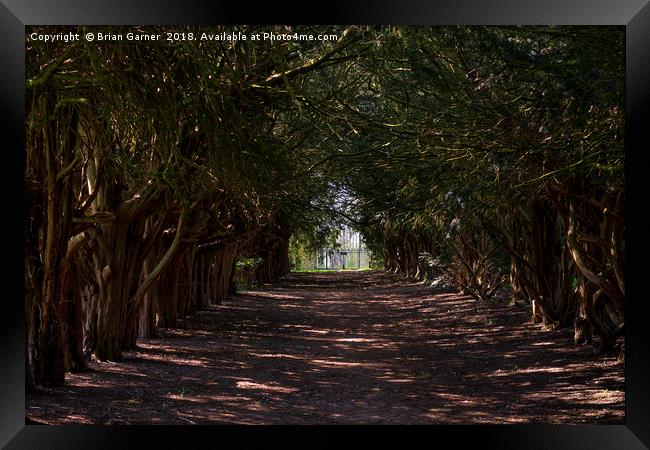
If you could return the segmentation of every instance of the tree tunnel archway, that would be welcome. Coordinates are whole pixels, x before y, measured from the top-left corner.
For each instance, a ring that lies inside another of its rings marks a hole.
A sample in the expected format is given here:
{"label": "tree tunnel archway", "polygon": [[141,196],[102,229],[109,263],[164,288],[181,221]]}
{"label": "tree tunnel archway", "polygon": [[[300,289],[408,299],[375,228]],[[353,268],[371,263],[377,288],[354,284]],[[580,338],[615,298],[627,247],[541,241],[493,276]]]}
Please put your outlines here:
{"label": "tree tunnel archway", "polygon": [[[313,26],[288,28],[287,32],[336,33],[336,41],[184,41],[169,45],[28,41],[26,48],[26,173],[25,299],[28,336],[26,355],[28,387],[63,383],[65,371],[81,370],[88,359],[120,360],[123,351],[135,348],[138,337],[149,337],[207,306],[224,303],[244,281],[268,283],[290,272],[295,241],[320,249],[340,222],[332,212],[346,214],[363,237],[367,249],[385,270],[409,279],[433,283],[442,278],[478,301],[488,301],[507,287],[513,303],[526,305],[533,319],[550,329],[573,326],[576,342],[593,341],[601,351],[620,350],[625,327],[625,261],[624,118],[624,31],[619,27],[420,27]],[[252,33],[283,28],[250,26],[217,26],[209,31]],[[104,33],[163,31],[169,27],[97,27]],[[28,27],[27,34],[80,31],[67,27]]]}

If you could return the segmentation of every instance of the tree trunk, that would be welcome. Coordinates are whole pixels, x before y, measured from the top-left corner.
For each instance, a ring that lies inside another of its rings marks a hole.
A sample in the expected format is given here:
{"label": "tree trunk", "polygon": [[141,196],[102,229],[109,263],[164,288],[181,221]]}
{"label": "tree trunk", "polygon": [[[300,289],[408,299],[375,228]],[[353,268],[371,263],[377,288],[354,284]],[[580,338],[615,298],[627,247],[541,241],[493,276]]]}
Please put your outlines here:
{"label": "tree trunk", "polygon": [[222,304],[229,294],[231,281],[235,268],[236,257],[238,244],[236,243],[227,243],[219,246],[214,255],[213,262],[213,269],[210,281],[212,288],[212,304]]}
{"label": "tree trunk", "polygon": [[127,239],[129,223],[119,214],[114,222],[100,225],[101,233],[97,239],[97,255],[95,255],[95,273],[99,289],[98,296],[97,319],[94,354],[100,360],[120,361],[123,339],[128,296],[128,275],[125,270],[127,264],[126,257]]}
{"label": "tree trunk", "polygon": [[[148,291],[144,295],[142,303],[139,310],[138,323],[138,337],[143,338],[153,338],[157,337],[156,315],[156,300],[158,297],[158,291],[159,283],[154,283]],[[145,259],[143,265],[143,276],[145,277],[149,275],[151,271],[152,259],[153,255],[149,254]]]}
{"label": "tree trunk", "polygon": [[178,313],[179,278],[183,256],[183,252],[178,251],[171,260],[168,267],[165,272],[166,283],[164,292],[160,292],[158,299],[158,310],[162,319],[161,327],[168,328],[174,328],[176,325]]}
{"label": "tree trunk", "polygon": [[37,260],[30,260],[26,266],[30,299],[26,300],[28,338],[27,358],[30,384],[41,385],[55,385],[64,383],[65,363],[63,345],[63,325],[60,313],[61,283],[59,271],[72,230],[73,201],[70,175],[77,162],[74,154],[77,138],[78,111],[72,106],[63,106],[57,113],[56,108],[58,98],[45,94],[40,97],[31,113],[43,120],[45,124],[34,131],[28,130],[28,152],[27,171],[35,182],[34,188],[28,187],[28,192],[35,192],[31,199],[40,200],[40,205],[34,205],[33,211],[38,217],[27,221],[31,228],[30,235],[39,237],[28,239],[29,250],[27,254],[37,256]]}
{"label": "tree trunk", "polygon": [[85,369],[87,366],[83,351],[83,322],[82,293],[83,289],[82,276],[82,266],[84,262],[77,251],[83,244],[87,236],[84,232],[71,238],[69,242],[66,255],[61,265],[61,285],[60,314],[62,318],[63,334],[63,346],[65,369],[69,371],[79,371]]}
{"label": "tree trunk", "polygon": [[191,306],[194,287],[194,267],[196,247],[192,246],[183,253],[183,261],[181,273],[181,280],[179,286],[178,316],[183,319],[190,314],[190,304]]}

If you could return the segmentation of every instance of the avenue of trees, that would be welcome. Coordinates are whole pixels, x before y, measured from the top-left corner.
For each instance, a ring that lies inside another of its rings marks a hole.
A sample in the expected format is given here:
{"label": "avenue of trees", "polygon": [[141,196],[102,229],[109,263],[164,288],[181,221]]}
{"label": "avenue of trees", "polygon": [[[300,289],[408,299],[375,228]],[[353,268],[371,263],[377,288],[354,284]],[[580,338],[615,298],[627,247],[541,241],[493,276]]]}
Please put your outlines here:
{"label": "avenue of trees", "polygon": [[[619,27],[240,27],[203,27],[201,31],[338,34],[338,40],[124,42],[26,42],[25,307],[28,332],[26,350],[27,386],[62,384],[66,371],[83,370],[90,358],[116,361],[142,337],[150,337],[207,305],[220,303],[235,292],[235,268],[244,266],[250,281],[270,281],[289,272],[289,243],[293,236],[314,249],[330,237],[339,220],[347,220],[365,235],[368,247],[383,256],[385,268],[412,280],[430,281],[444,271],[460,290],[481,301],[490,300],[500,288],[509,287],[515,300],[529,305],[533,319],[549,327],[574,327],[576,343],[593,342],[601,350],[614,350],[624,331],[624,30]],[[95,31],[159,33],[174,31],[198,34],[198,29],[187,27],[91,27]],[[86,32],[85,27],[27,27],[27,33]]]}

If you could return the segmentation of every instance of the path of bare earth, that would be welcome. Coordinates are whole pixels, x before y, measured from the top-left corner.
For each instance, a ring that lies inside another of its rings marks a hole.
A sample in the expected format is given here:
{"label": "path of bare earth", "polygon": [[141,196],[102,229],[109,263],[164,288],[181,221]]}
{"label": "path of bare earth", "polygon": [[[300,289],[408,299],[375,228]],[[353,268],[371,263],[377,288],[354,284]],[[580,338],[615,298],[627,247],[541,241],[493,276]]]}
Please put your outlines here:
{"label": "path of bare earth", "polygon": [[378,271],[292,274],[279,282],[241,293],[220,306],[215,306],[186,319],[181,329],[162,330],[160,338],[140,340],[138,350],[126,353],[122,363],[91,362],[91,371],[67,375],[65,387],[43,389],[26,399],[27,418],[38,423],[155,424],[461,424],[484,423],[624,423],[624,366],[616,363],[615,357],[594,355],[590,347],[574,347],[569,330],[543,331],[529,320],[529,313],[504,304],[486,304],[452,292],[438,292],[425,285],[400,283],[393,275]]}

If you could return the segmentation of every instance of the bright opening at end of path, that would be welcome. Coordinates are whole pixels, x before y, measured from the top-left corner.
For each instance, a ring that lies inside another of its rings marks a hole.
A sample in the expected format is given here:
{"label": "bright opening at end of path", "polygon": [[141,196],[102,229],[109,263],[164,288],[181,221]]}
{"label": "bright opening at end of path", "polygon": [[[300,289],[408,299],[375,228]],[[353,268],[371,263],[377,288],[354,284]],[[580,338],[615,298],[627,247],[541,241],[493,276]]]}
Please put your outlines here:
{"label": "bright opening at end of path", "polygon": [[[315,249],[294,248],[290,253],[292,271],[333,270],[366,270],[378,267],[372,253],[366,245],[363,234],[352,227],[349,222],[354,215],[354,208],[356,204],[356,199],[346,188],[332,185],[331,189],[336,192],[334,205],[330,224],[324,227],[329,230],[329,237]],[[335,227],[331,223],[336,223]]]}

